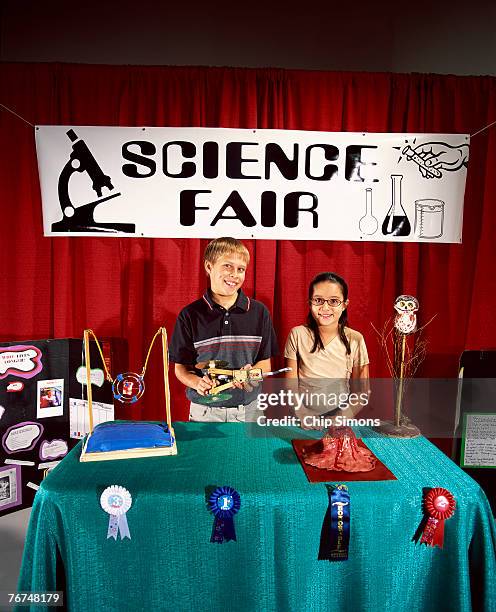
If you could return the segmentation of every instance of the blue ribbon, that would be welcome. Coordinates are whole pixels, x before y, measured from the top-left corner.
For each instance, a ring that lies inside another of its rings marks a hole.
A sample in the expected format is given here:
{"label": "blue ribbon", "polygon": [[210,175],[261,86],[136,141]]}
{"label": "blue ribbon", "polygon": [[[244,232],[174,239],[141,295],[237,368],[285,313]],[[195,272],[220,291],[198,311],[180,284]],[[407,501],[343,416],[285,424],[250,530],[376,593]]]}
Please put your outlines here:
{"label": "blue ribbon", "polygon": [[239,493],[231,487],[223,486],[214,490],[209,499],[208,504],[208,508],[214,515],[214,523],[210,541],[213,543],[222,543],[226,541],[236,541],[236,537],[233,518],[240,508],[241,502]]}
{"label": "blue ribbon", "polygon": [[330,540],[329,561],[340,561],[348,559],[348,554],[350,535],[350,520],[351,516],[350,501],[350,497],[347,485],[328,485],[330,519],[331,523]]}

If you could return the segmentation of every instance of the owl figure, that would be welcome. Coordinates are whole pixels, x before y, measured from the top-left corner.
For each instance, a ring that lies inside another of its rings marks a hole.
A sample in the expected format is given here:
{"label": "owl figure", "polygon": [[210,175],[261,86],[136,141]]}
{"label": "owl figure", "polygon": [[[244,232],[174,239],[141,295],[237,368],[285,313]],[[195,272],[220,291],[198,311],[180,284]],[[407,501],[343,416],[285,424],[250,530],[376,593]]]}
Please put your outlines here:
{"label": "owl figure", "polygon": [[403,334],[410,334],[416,331],[417,325],[416,313],[419,308],[419,302],[415,297],[408,295],[401,295],[395,299],[394,307],[398,314],[396,315],[394,323],[396,329]]}

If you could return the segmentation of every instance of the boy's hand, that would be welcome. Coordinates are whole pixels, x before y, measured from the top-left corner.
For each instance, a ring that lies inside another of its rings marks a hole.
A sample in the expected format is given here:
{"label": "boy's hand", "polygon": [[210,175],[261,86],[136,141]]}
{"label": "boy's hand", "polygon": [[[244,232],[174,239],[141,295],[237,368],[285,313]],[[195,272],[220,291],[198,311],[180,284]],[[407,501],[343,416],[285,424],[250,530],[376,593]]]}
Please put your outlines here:
{"label": "boy's hand", "polygon": [[[254,381],[244,382],[244,383],[235,380],[233,385],[235,388],[242,389],[247,392],[252,392],[253,388],[258,386],[258,382]],[[252,368],[252,364],[247,364],[241,368],[238,369],[242,370],[248,370]]]}
{"label": "boy's hand", "polygon": [[210,389],[214,386],[214,382],[206,375],[202,376],[204,377],[198,379],[198,382],[195,388],[196,392],[201,396],[205,396]]}

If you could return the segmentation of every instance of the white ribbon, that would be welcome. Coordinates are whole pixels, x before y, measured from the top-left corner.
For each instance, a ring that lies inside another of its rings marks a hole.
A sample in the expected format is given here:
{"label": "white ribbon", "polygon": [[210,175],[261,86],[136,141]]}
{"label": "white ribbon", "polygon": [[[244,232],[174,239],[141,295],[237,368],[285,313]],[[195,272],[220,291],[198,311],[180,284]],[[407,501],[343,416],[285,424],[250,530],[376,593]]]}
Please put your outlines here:
{"label": "white ribbon", "polygon": [[112,485],[104,490],[101,496],[100,501],[102,509],[110,515],[107,535],[107,539],[112,538],[117,541],[117,534],[120,533],[121,539],[127,538],[131,539],[130,533],[127,521],[126,513],[131,508],[132,502],[132,497],[128,490],[123,487],[116,485]]}

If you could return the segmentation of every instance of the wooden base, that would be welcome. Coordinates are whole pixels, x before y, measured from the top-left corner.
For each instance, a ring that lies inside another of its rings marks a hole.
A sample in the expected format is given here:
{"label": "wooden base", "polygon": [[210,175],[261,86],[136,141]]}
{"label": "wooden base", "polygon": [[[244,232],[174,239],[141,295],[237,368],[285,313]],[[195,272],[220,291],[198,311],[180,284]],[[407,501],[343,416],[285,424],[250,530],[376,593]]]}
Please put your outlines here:
{"label": "wooden base", "polygon": [[83,446],[80,458],[80,462],[89,462],[113,460],[126,459],[131,459],[164,456],[177,455],[177,448],[174,430],[170,427],[170,432],[174,440],[174,444],[168,447],[140,448],[135,448],[124,450],[86,453],[87,444],[90,436],[88,436]]}
{"label": "wooden base", "polygon": [[397,426],[392,422],[387,421],[383,421],[380,426],[373,428],[380,433],[391,437],[404,438],[412,438],[420,436],[421,434],[420,430],[416,426],[411,423]]}

